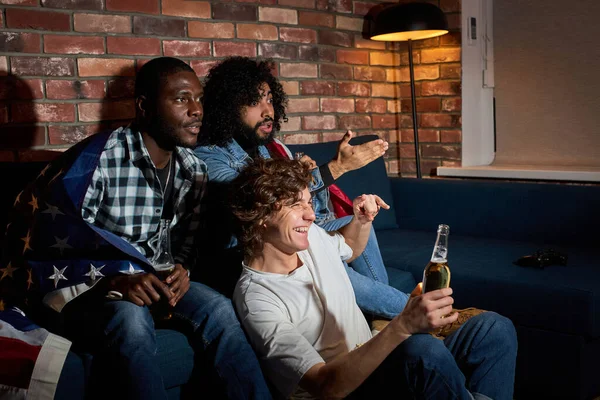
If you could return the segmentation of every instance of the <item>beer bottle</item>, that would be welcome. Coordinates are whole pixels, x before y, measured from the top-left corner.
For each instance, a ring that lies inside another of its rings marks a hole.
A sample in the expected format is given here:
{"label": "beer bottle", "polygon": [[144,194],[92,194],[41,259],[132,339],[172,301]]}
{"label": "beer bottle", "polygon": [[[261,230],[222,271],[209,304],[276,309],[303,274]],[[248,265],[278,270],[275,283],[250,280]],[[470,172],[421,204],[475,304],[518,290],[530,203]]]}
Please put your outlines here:
{"label": "beer bottle", "polygon": [[423,293],[443,288],[449,287],[451,274],[447,262],[448,244],[449,226],[444,224],[439,224],[437,232],[437,237],[430,262],[427,265],[424,270],[423,277]]}

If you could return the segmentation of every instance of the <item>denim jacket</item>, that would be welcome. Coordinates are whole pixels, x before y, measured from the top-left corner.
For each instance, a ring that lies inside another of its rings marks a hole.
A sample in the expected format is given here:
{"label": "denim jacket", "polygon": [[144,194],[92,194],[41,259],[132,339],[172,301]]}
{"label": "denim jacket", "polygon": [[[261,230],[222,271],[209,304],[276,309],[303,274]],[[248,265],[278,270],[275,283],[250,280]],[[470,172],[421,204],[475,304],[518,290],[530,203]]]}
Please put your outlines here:
{"label": "denim jacket", "polygon": [[[209,182],[226,183],[232,181],[251,160],[250,156],[243,150],[236,141],[232,139],[225,147],[221,147],[214,145],[197,147],[194,151],[199,158],[207,165],[208,169]],[[319,224],[334,218],[334,214],[330,205],[329,192],[326,188],[323,191],[324,185],[319,169],[316,168],[312,170],[313,180],[309,186],[309,190],[312,195],[313,206],[316,217],[316,223]],[[261,157],[266,159],[271,157],[265,146],[259,146],[258,150]],[[291,151],[282,143],[276,139],[277,143],[283,146],[289,157],[292,158]]]}

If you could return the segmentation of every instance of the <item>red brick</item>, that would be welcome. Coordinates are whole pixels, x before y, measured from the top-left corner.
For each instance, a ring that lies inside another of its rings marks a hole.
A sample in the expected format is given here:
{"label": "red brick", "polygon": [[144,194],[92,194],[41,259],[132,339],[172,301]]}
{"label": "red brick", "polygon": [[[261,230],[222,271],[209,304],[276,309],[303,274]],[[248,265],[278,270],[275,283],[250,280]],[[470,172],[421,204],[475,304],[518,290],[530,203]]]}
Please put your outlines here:
{"label": "red brick", "polygon": [[349,82],[351,83],[344,82],[340,82],[342,83],[338,83],[338,96],[355,96],[366,97],[370,95],[370,85],[367,83]]}
{"label": "red brick", "polygon": [[461,111],[462,107],[462,100],[459,96],[458,98],[448,98],[442,99],[442,109],[443,111],[452,112],[457,112]]}
{"label": "red brick", "polygon": [[106,0],[106,9],[109,11],[138,12],[146,14],[159,14],[159,0]]}
{"label": "red brick", "polygon": [[386,81],[386,73],[383,68],[373,67],[363,67],[357,66],[359,67],[354,67],[354,80],[377,81]]}
{"label": "red brick", "polygon": [[445,131],[441,131],[441,139],[442,143],[459,143],[459,145],[462,141],[462,132],[459,130],[443,130]]}
{"label": "red brick", "polygon": [[74,76],[74,60],[72,59],[53,57],[11,57],[11,68],[12,74],[16,75],[49,76]]}
{"label": "red brick", "polygon": [[212,18],[215,20],[238,21],[257,21],[257,7],[249,4],[240,4],[222,3],[218,2],[216,3],[212,3]]}
{"label": "red brick", "polygon": [[84,14],[75,13],[74,16],[74,30],[78,32],[95,32],[118,33],[132,33],[132,28],[131,20],[130,16],[120,15]]}
{"label": "red brick", "polygon": [[356,112],[361,113],[385,113],[387,104],[385,99],[356,99]]}
{"label": "red brick", "polygon": [[289,59],[298,59],[298,48],[294,45],[275,43],[259,43],[258,53],[261,57],[268,58]]}
{"label": "red brick", "polygon": [[57,125],[51,125],[48,130],[49,142],[50,145],[75,144],[100,131],[99,125],[79,125],[75,126],[69,125],[65,126]]}
{"label": "red brick", "polygon": [[66,13],[46,11],[41,11],[29,9],[16,9],[10,8],[6,10],[6,25],[8,28],[27,29],[34,29],[56,31],[70,31],[70,15]]}
{"label": "red brick", "polygon": [[281,132],[292,132],[301,130],[301,117],[288,117],[286,122],[282,122]]}
{"label": "red brick", "polygon": [[99,99],[104,98],[106,93],[104,80],[91,80],[83,81],[77,80],[73,81],[69,80],[46,80],[46,94],[48,99]]}
{"label": "red brick", "polygon": [[282,80],[280,82],[282,86],[284,91],[288,96],[292,96],[299,95],[300,91],[299,90],[299,82],[297,81],[286,81]]}
{"label": "red brick", "polygon": [[75,119],[75,111],[74,104],[60,103],[12,103],[11,108],[12,122],[22,123],[23,122],[73,122]]}
{"label": "red brick", "polygon": [[298,16],[299,21],[299,25],[331,27],[335,27],[335,19],[333,15],[325,13],[311,12],[303,11],[299,11]]}
{"label": "red brick", "polygon": [[195,21],[188,21],[188,33],[189,37],[210,38],[234,38],[235,34],[234,25],[231,23],[214,23]]}
{"label": "red brick", "polygon": [[[21,148],[28,148],[34,146],[38,146],[45,145],[45,128],[42,126],[20,126],[18,127],[3,127],[0,134],[0,148],[14,148],[12,149]],[[31,109],[30,112],[34,112]]]}
{"label": "red brick", "polygon": [[129,100],[106,101],[99,103],[82,103],[78,104],[79,120],[85,122],[102,121],[106,120],[125,119],[131,119],[135,117],[135,108],[133,99],[127,99]]}
{"label": "red brick", "polygon": [[[0,162],[14,162],[18,159],[17,158],[15,154],[15,151],[11,150],[0,150]],[[0,139],[2,135],[0,133]]]}
{"label": "red brick", "polygon": [[314,112],[319,112],[319,98],[290,98],[288,103],[287,112],[291,113]]}
{"label": "red brick", "polygon": [[461,44],[461,32],[451,32],[447,34],[440,37],[440,45],[443,46],[460,46]]}
{"label": "red brick", "polygon": [[421,63],[429,63],[452,62],[456,62],[461,60],[461,48],[437,48],[435,49],[425,49],[421,50]]}
{"label": "red brick", "polygon": [[202,78],[206,76],[211,68],[219,62],[216,60],[212,60],[208,61],[204,60],[191,60],[190,65],[194,70],[198,76]]}
{"label": "red brick", "polygon": [[277,27],[273,25],[259,24],[237,24],[237,37],[241,39],[248,39],[261,41],[264,40],[278,40],[278,32]]}
{"label": "red brick", "polygon": [[396,66],[400,65],[400,55],[396,53],[384,52],[370,52],[370,65]]}
{"label": "red brick", "polygon": [[435,145],[425,144],[421,146],[422,152],[422,156],[424,157],[454,159],[460,159],[461,155],[461,151],[459,146],[447,145]]}
{"label": "red brick", "polygon": [[352,0],[317,0],[317,9],[322,10],[331,11],[329,12],[352,13]]}
{"label": "red brick", "polygon": [[348,30],[358,32],[362,32],[364,23],[363,18],[354,18],[343,16],[338,15],[336,18],[336,29],[344,30]]}
{"label": "red brick", "polygon": [[460,79],[461,77],[461,65],[459,64],[440,64],[440,78],[445,79]]}
{"label": "red brick", "polygon": [[10,5],[29,6],[39,6],[39,0],[0,0],[0,4],[5,5]]}
{"label": "red brick", "polygon": [[295,28],[281,27],[279,31],[280,40],[287,42],[312,43],[317,43],[317,34],[315,30],[303,28]]}
{"label": "red brick", "polygon": [[310,8],[314,9],[315,7],[315,0],[279,0],[279,5],[286,6],[290,6],[296,8]]}
{"label": "red brick", "polygon": [[[419,129],[418,132],[419,142],[440,142],[440,131],[436,130],[426,129]],[[401,129],[401,141],[404,143],[414,143],[414,131],[411,127],[410,129]],[[414,154],[414,146],[412,146],[413,150],[413,156]]]}
{"label": "red brick", "polygon": [[39,34],[16,32],[0,32],[0,52],[14,52],[35,53],[39,53],[41,40]]}
{"label": "red brick", "polygon": [[42,7],[49,8],[71,9],[84,10],[102,10],[103,6],[103,0],[42,0]]}
{"label": "red brick", "polygon": [[135,76],[134,60],[128,59],[117,59],[95,58],[82,58],[77,60],[78,64],[79,76]]}
{"label": "red brick", "polygon": [[367,115],[361,115],[357,116],[340,116],[339,127],[341,129],[348,130],[363,129],[367,129],[371,127],[371,117]]}
{"label": "red brick", "polygon": [[263,7],[259,7],[259,21],[271,22],[275,23],[297,25],[298,23],[298,12],[294,10],[279,8]]}
{"label": "red brick", "polygon": [[317,116],[302,116],[302,130],[327,130],[336,129],[336,120],[335,116],[328,116],[319,115]]}
{"label": "red brick", "polygon": [[343,99],[327,98],[325,99],[321,99],[321,108],[322,112],[330,112],[347,113],[351,113],[355,111],[355,105],[353,99]]}
{"label": "red brick", "polygon": [[323,64],[320,67],[320,77],[325,79],[352,80],[352,66],[341,65]]}
{"label": "red brick", "polygon": [[293,63],[295,64],[287,63],[280,63],[280,72],[282,77],[294,77],[315,78],[318,76],[317,65],[313,64],[301,63]]}
{"label": "red brick", "polygon": [[364,16],[368,14],[370,10],[374,8],[376,6],[374,3],[370,3],[358,1],[354,1],[354,14]]}
{"label": "red brick", "polygon": [[335,83],[328,81],[302,81],[300,84],[300,94],[304,95],[332,96],[335,95]]}
{"label": "red brick", "polygon": [[43,92],[43,85],[41,79],[21,79],[14,76],[10,76],[6,77],[0,78],[0,100],[6,100],[19,99],[23,100],[36,99],[40,99],[44,97]]}
{"label": "red brick", "polygon": [[299,59],[304,61],[321,62],[319,63],[328,62],[335,62],[335,50],[331,48],[327,48],[319,46],[311,45],[303,45],[299,47]]}
{"label": "red brick", "polygon": [[461,10],[461,0],[440,0],[440,2],[439,7],[445,12],[460,12]]}
{"label": "red brick", "polygon": [[107,52],[110,54],[137,55],[159,55],[161,51],[160,39],[156,38],[147,38],[125,37],[108,36],[107,39]]}
{"label": "red brick", "polygon": [[451,96],[460,95],[461,91],[461,83],[456,81],[435,81],[431,82],[427,81],[421,82],[421,96],[430,96],[449,95]]}
{"label": "red brick", "polygon": [[461,167],[462,165],[461,160],[456,161],[452,161],[442,160],[442,166],[447,167]]}
{"label": "red brick", "polygon": [[369,65],[369,52],[361,50],[337,50],[336,55],[337,53],[337,62],[340,64],[362,64]]}
{"label": "red brick", "polygon": [[343,47],[352,47],[353,39],[353,35],[349,33],[345,32],[335,31],[328,31],[320,30],[318,36],[318,40],[319,44],[326,45],[338,46]]}
{"label": "red brick", "polygon": [[400,97],[399,89],[398,85],[393,84],[381,83],[372,83],[372,97]]}
{"label": "red brick", "polygon": [[394,129],[398,127],[399,117],[395,115],[372,115],[372,125],[374,129]]}
{"label": "red brick", "polygon": [[256,57],[257,52],[256,47],[256,43],[252,42],[252,43],[225,42],[224,42],[214,42],[214,56],[216,57],[237,56]]}
{"label": "red brick", "polygon": [[59,35],[44,35],[44,52],[47,53],[74,54],[104,54],[104,43],[103,38],[99,37],[85,36]]}
{"label": "red brick", "polygon": [[363,38],[359,35],[355,35],[354,38],[355,47],[360,49],[361,48],[379,50],[385,50],[386,48],[386,42],[376,41]]}
{"label": "red brick", "polygon": [[460,126],[460,117],[456,115],[446,114],[420,114],[420,125],[424,127],[430,127],[434,128],[445,127],[452,128]]}
{"label": "red brick", "polygon": [[[417,112],[437,112],[441,111],[440,99],[436,98],[417,98],[416,102],[417,104]],[[402,107],[401,112],[412,112],[412,102],[410,99],[402,100]]]}
{"label": "red brick", "polygon": [[174,0],[162,0],[162,14],[165,15],[178,16],[190,18],[196,18],[211,19],[211,6],[209,2],[205,1]]}
{"label": "red brick", "polygon": [[135,79],[131,78],[116,78],[108,81],[107,88],[107,94],[109,98],[130,98],[134,97]]}
{"label": "red brick", "polygon": [[319,134],[315,133],[304,133],[300,134],[296,134],[284,135],[283,142],[287,144],[305,144],[318,143],[320,142],[319,138]]}
{"label": "red brick", "polygon": [[209,57],[211,54],[210,42],[197,41],[163,40],[163,52],[165,56],[180,57]]}
{"label": "red brick", "polygon": [[346,132],[338,131],[327,131],[322,133],[322,141],[325,142],[339,142],[343,137],[345,133]]}
{"label": "red brick", "polygon": [[185,37],[185,28],[186,24],[184,20],[176,19],[169,19],[150,17],[136,15],[133,18],[133,33],[141,35],[162,36],[181,37]]}

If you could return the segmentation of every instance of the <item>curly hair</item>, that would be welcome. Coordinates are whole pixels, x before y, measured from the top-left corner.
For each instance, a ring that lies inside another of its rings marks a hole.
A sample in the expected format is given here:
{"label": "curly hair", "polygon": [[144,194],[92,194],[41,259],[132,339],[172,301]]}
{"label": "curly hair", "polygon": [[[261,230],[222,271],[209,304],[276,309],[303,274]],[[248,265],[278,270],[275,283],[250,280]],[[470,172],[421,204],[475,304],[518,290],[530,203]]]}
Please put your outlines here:
{"label": "curly hair", "polygon": [[274,63],[269,59],[261,61],[239,56],[225,58],[226,59],[211,68],[205,80],[204,90],[202,99],[204,114],[199,137],[199,144],[223,146],[243,132],[244,127],[241,114],[242,108],[260,100],[261,96],[259,90],[260,86],[264,83],[269,84],[273,97],[274,116],[273,125],[274,132],[278,132],[281,128],[281,121],[287,121],[285,110],[287,103],[287,97],[277,77],[273,75]]}
{"label": "curly hair", "polygon": [[245,258],[248,263],[262,252],[264,245],[262,234],[264,230],[263,224],[273,217],[285,205],[293,204],[300,199],[300,194],[308,185],[312,178],[309,165],[298,160],[278,159],[256,159],[245,168],[232,183],[229,202],[235,221],[236,235],[244,251]]}

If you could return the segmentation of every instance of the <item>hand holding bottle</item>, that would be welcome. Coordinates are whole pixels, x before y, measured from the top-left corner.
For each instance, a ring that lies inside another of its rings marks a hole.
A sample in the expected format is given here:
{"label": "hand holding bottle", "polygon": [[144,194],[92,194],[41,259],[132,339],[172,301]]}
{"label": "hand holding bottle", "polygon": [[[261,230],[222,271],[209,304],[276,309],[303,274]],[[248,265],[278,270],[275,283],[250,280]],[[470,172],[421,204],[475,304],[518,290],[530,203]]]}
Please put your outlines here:
{"label": "hand holding bottle", "polygon": [[165,282],[168,286],[170,290],[173,295],[173,297],[169,299],[169,306],[174,307],[190,288],[190,280],[188,271],[181,264],[177,263],[174,268],[173,272],[166,278]]}

